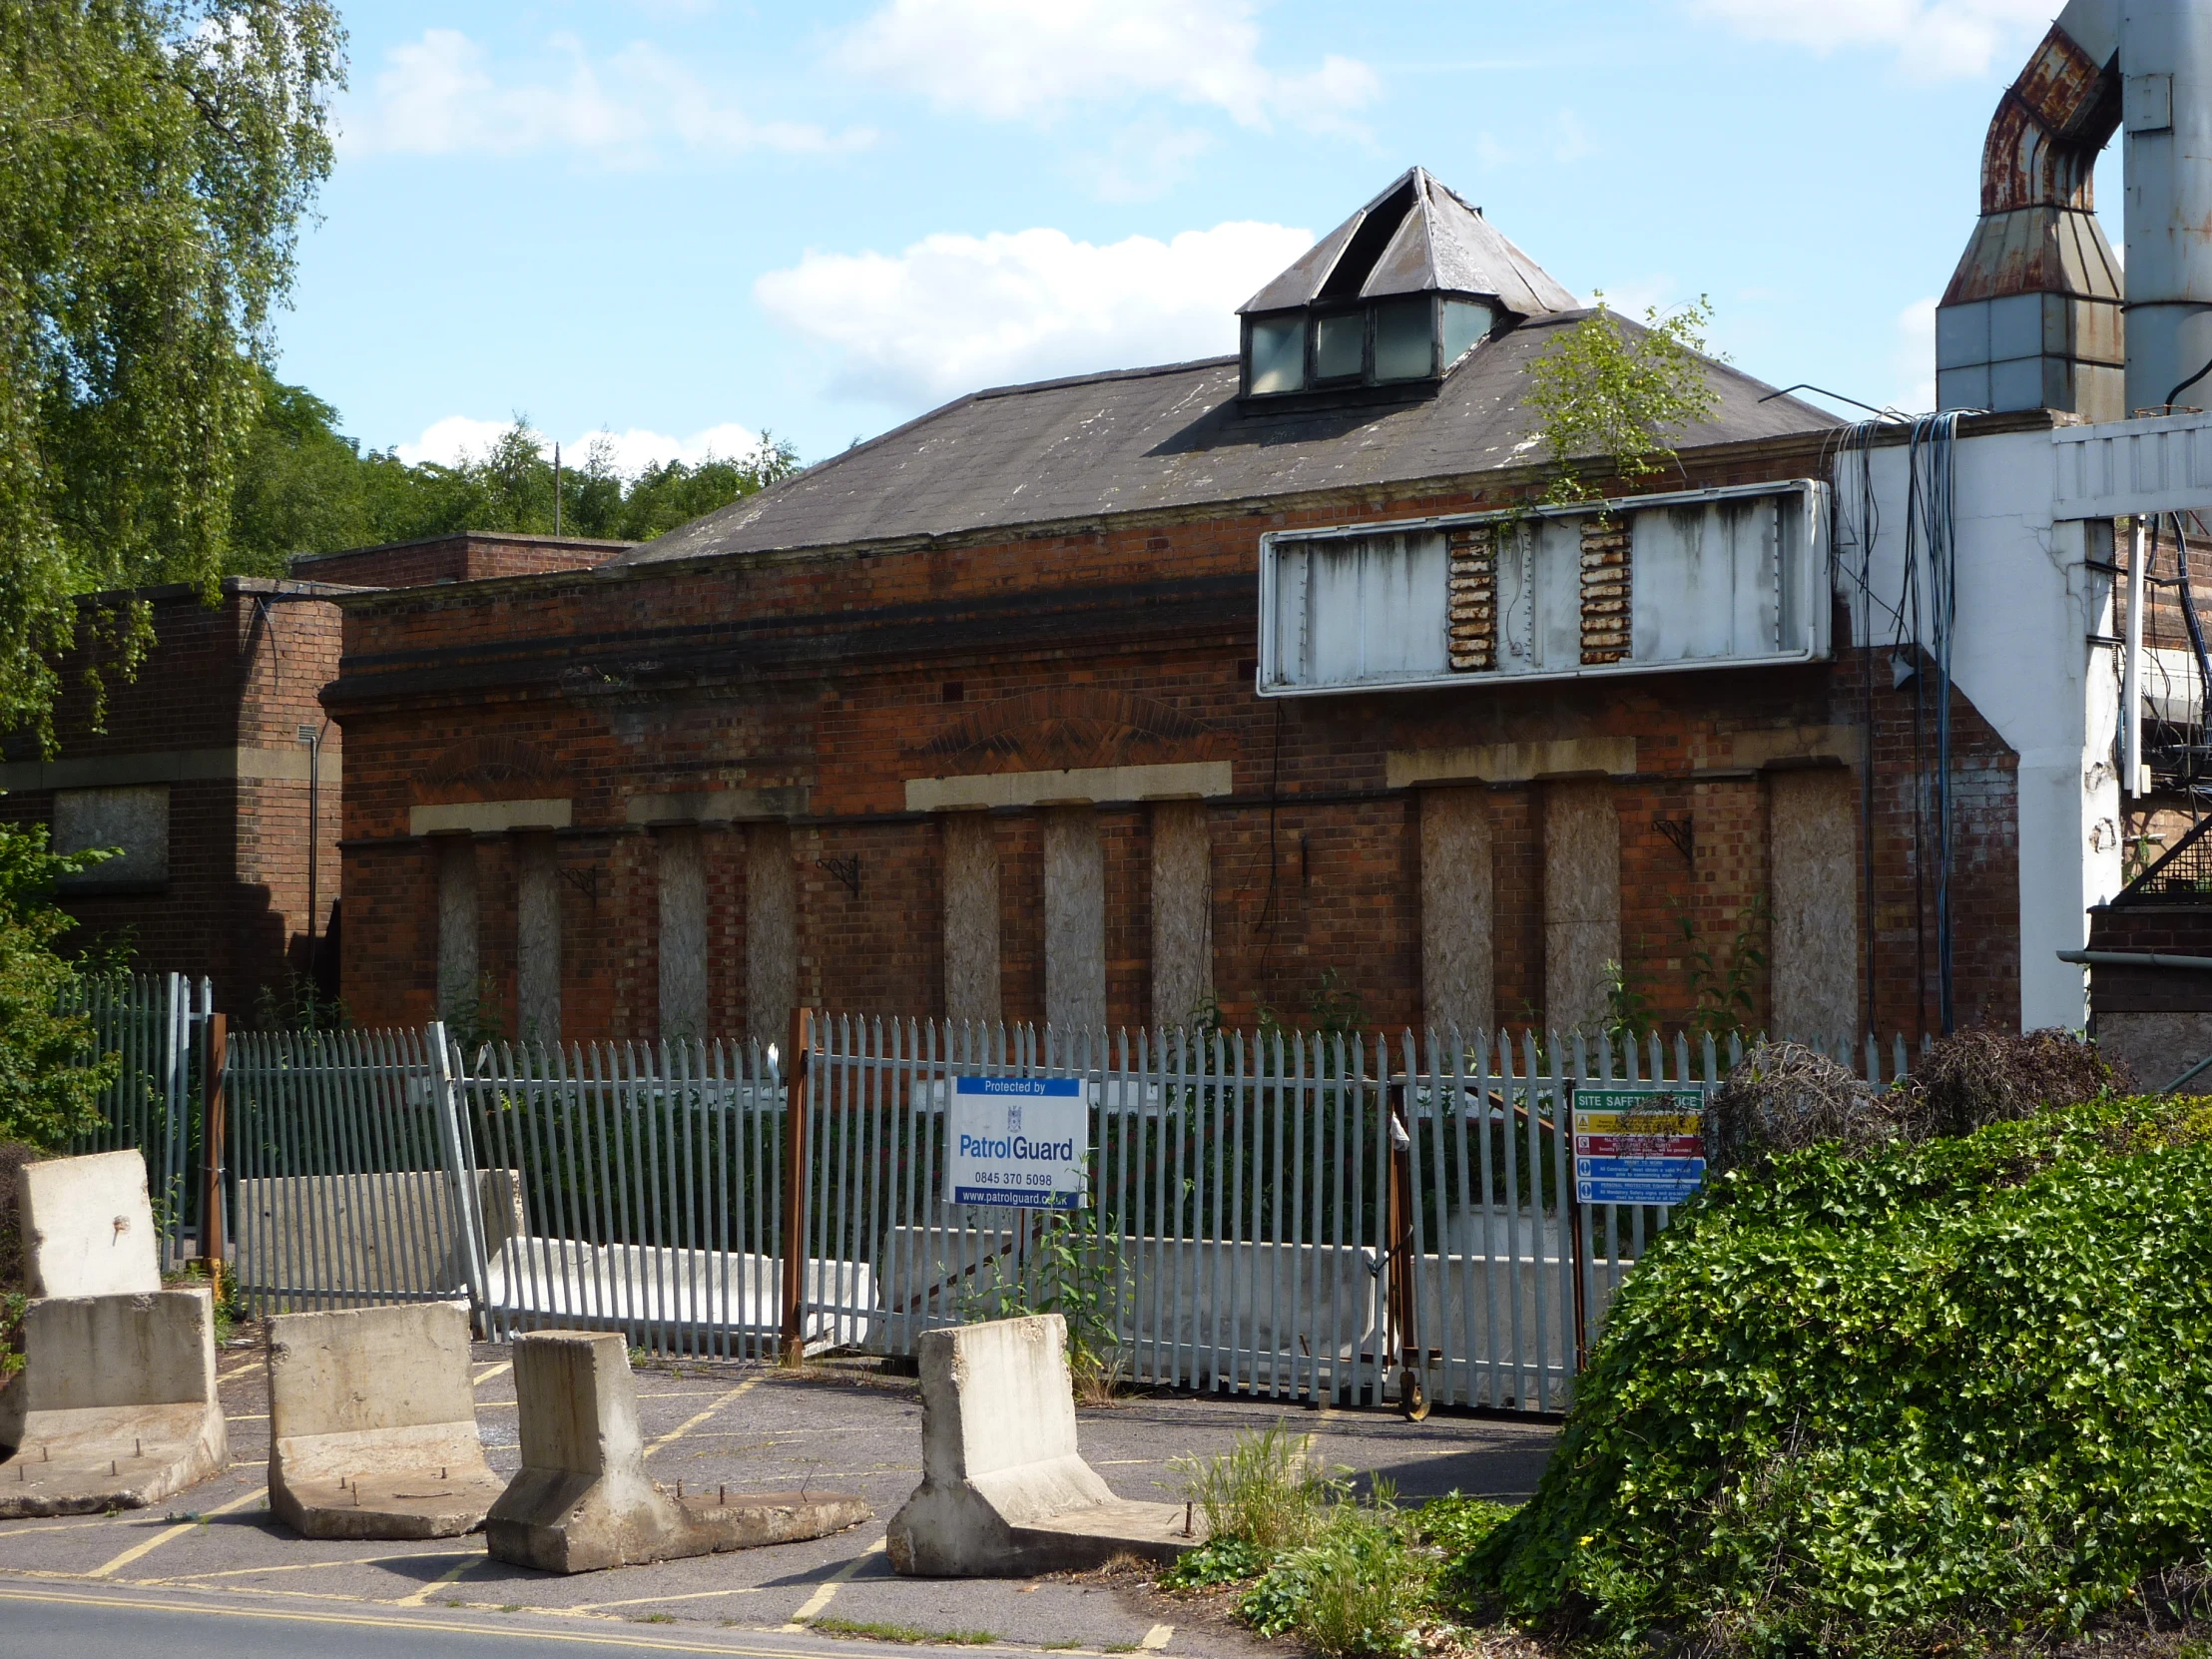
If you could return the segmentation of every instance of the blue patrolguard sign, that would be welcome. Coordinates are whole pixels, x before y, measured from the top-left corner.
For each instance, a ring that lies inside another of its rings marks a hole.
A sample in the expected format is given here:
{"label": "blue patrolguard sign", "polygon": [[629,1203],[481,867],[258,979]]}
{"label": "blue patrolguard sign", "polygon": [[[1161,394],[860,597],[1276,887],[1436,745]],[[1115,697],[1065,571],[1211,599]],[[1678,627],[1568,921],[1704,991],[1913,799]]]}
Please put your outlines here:
{"label": "blue patrolguard sign", "polygon": [[1077,1210],[1087,1206],[1085,1171],[1089,1151],[1089,1107],[1080,1080],[1007,1077],[960,1077],[953,1079],[948,1120],[945,1196],[953,1204]]}

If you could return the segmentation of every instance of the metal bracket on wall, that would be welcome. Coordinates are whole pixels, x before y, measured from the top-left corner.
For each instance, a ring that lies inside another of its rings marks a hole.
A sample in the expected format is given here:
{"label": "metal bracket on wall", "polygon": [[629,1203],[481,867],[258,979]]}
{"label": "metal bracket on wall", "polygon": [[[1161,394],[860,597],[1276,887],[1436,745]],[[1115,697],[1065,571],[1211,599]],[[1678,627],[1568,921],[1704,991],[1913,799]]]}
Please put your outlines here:
{"label": "metal bracket on wall", "polygon": [[860,860],[855,855],[847,858],[825,857],[818,860],[818,866],[832,875],[857,899],[860,895]]}
{"label": "metal bracket on wall", "polygon": [[581,869],[563,866],[558,871],[560,879],[585,895],[595,911],[598,893],[599,866],[594,865]]}
{"label": "metal bracket on wall", "polygon": [[1680,820],[1654,818],[1653,824],[1658,832],[1672,844],[1694,870],[1694,818],[1686,817]]}

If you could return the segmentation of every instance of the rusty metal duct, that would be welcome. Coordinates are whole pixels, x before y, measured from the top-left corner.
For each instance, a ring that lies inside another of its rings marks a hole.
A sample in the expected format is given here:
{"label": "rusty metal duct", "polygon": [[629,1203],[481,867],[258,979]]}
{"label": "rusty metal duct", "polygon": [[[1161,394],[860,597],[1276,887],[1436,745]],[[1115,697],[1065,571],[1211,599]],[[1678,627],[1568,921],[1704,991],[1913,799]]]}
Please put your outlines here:
{"label": "rusty metal duct", "polygon": [[2119,124],[2121,109],[2112,0],[2084,5],[2078,1],[2061,15],[2002,98],[1988,130],[1981,163],[1981,217],[1936,310],[1937,403],[1939,408],[2066,409],[2098,421],[2124,415],[2122,283],[2118,263],[2093,212],[2092,177],[2097,155]]}
{"label": "rusty metal duct", "polygon": [[[2101,421],[2161,409],[2178,400],[2212,405],[2212,0],[2072,0],[2003,97],[1988,132],[1981,167],[1981,219],[1937,309],[1937,394],[1941,408],[2056,408]],[[2092,213],[2091,176],[2097,154],[2116,130],[2124,130],[2126,279]]]}

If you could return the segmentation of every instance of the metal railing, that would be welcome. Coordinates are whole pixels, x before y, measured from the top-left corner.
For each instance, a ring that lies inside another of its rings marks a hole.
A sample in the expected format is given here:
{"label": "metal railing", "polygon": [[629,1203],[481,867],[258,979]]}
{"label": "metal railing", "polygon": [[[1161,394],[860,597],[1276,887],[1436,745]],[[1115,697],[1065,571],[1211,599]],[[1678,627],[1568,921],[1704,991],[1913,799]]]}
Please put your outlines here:
{"label": "metal railing", "polygon": [[[1388,1398],[1409,1363],[1434,1401],[1556,1411],[1624,1271],[1670,1218],[1661,1207],[1574,1204],[1570,1143],[1572,1086],[1587,1081],[1713,1086],[1742,1054],[1741,1044],[1592,1041],[1574,1033],[1344,1035],[1057,1032],[1026,1027],[963,1027],[845,1017],[813,1022],[801,1137],[808,1176],[800,1224],[805,1257],[832,1265],[799,1303],[840,1346],[909,1355],[920,1332],[1011,1306],[1057,1306],[1132,1382],[1290,1397]],[[965,1074],[1081,1079],[1091,1110],[1089,1209],[1079,1226],[1023,1212],[951,1205],[941,1194],[951,1080]],[[1873,1039],[1817,1045],[1878,1083],[1905,1073],[1902,1038],[1885,1061]]]}
{"label": "metal railing", "polygon": [[195,1179],[201,1154],[200,1100],[205,1062],[202,1043],[213,1006],[212,980],[168,972],[89,981],[73,989],[62,1001],[60,1012],[85,1016],[94,1028],[94,1050],[86,1060],[117,1056],[119,1073],[100,1095],[102,1126],[71,1141],[69,1152],[79,1154],[137,1148],[146,1159],[149,1187],[167,1258],[198,1222],[201,1184]]}
{"label": "metal railing", "polygon": [[[1430,1400],[1559,1411],[1615,1288],[1670,1215],[1654,1206],[1575,1203],[1570,1102],[1576,1085],[1597,1081],[1702,1089],[1721,1080],[1741,1049],[1679,1039],[1620,1046],[1570,1033],[1346,1035],[1062,1032],[802,1014],[788,1080],[777,1050],[722,1042],[454,1049],[442,1030],[233,1037],[226,1082],[237,1276],[258,1311],[467,1297],[490,1336],[549,1326],[613,1329],[658,1352],[751,1358],[833,1347],[909,1356],[923,1331],[1025,1307],[1053,1307],[1129,1382],[1281,1397],[1379,1401],[1401,1394],[1410,1374]],[[1088,1208],[1070,1216],[953,1204],[943,1191],[951,1084],[968,1075],[1076,1078],[1089,1112]],[[1878,1084],[1904,1074],[1904,1042],[1884,1054],[1871,1041],[1818,1045]]]}

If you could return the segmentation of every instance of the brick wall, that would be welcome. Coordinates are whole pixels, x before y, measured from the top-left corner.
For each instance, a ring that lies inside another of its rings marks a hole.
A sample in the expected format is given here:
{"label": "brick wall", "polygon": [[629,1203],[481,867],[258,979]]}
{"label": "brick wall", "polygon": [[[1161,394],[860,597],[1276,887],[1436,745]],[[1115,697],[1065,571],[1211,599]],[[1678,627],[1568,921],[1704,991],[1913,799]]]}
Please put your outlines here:
{"label": "brick wall", "polygon": [[601,564],[633,543],[583,538],[563,538],[471,531],[417,540],[293,558],[291,574],[303,580],[359,587],[390,588],[471,581],[581,569]]}
{"label": "brick wall", "polygon": [[[308,970],[308,746],[297,738],[302,724],[322,734],[324,783],[319,793],[314,931],[325,940],[337,912],[340,869],[339,733],[319,705],[320,688],[337,672],[340,616],[325,593],[306,584],[228,580],[212,607],[184,588],[149,591],[156,644],[133,679],[106,676],[106,711],[97,722],[82,648],[61,665],[69,687],[56,713],[58,752],[48,763],[22,735],[4,743],[9,790],[0,797],[0,821],[52,825],[57,789],[165,784],[169,799],[169,875],[158,891],[67,893],[63,905],[81,924],[76,941],[129,934],[142,968],[213,976],[219,1008],[244,1019],[263,988]],[[326,948],[319,966],[335,984],[336,965]]]}
{"label": "brick wall", "polygon": [[[751,557],[346,600],[345,670],[325,701],[346,729],[346,888],[349,911],[345,990],[358,1016],[375,1023],[423,1018],[431,1000],[433,883],[408,811],[443,789],[505,798],[567,797],[564,1022],[573,1036],[654,1030],[656,874],[649,836],[627,821],[633,796],[800,787],[808,793],[792,838],[800,885],[799,995],[834,1007],[926,1016],[943,1002],[938,827],[904,808],[906,778],[1200,760],[1229,762],[1233,793],[1210,804],[1216,982],[1228,1015],[1249,1021],[1263,1002],[1297,1017],[1324,969],[1336,969],[1376,1021],[1410,1021],[1419,1013],[1418,820],[1412,795],[1385,787],[1386,752],[1625,735],[1637,740],[1636,772],[1613,785],[1622,830],[1622,944],[1668,1018],[1688,1013],[1691,992],[1679,917],[1726,962],[1747,911],[1746,945],[1766,948],[1755,902],[1768,886],[1763,774],[1732,759],[1738,739],[1792,726],[1860,726],[1872,708],[1875,1023],[1915,1033],[1935,1017],[1932,835],[1914,830],[1916,720],[1912,689],[1892,690],[1888,661],[1843,643],[1833,664],[1266,702],[1253,694],[1257,540],[1263,530],[1499,506],[1502,493],[1453,482],[1427,490],[1368,491],[836,555]],[[1960,1019],[2018,1014],[2014,760],[1962,696],[1954,699],[1956,985]],[[1541,783],[1491,789],[1497,1013],[1515,1023],[1543,1001]],[[1134,1024],[1149,1018],[1149,829],[1143,809],[1104,807],[1109,1017]],[[1009,1020],[1044,1015],[1043,852],[1035,813],[994,817],[1000,864],[1002,1003]],[[711,1025],[743,1029],[743,849],[737,832],[709,832],[710,930],[729,960],[710,968]],[[1813,448],[1779,444],[1690,466],[1693,485],[1800,476],[1819,467]],[[487,859],[484,961],[495,963],[512,901],[508,866]],[[1690,860],[1656,827],[1662,819],[1695,827]],[[829,865],[858,860],[857,896]]]}

